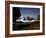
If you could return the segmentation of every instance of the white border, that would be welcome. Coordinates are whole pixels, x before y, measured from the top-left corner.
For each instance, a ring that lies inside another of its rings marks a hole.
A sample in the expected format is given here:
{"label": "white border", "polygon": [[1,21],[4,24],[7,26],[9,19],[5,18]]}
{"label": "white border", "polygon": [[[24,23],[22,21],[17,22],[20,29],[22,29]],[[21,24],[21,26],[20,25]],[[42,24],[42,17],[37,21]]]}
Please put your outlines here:
{"label": "white border", "polygon": [[[43,23],[42,17],[43,13],[42,12],[42,8],[43,10],[42,6],[30,5],[24,5],[14,4],[10,4],[10,34],[17,34],[28,33],[37,33],[42,32],[42,21]],[[13,27],[12,29],[12,7],[20,7],[31,8],[40,8],[40,30],[28,30],[16,31],[12,31]]]}

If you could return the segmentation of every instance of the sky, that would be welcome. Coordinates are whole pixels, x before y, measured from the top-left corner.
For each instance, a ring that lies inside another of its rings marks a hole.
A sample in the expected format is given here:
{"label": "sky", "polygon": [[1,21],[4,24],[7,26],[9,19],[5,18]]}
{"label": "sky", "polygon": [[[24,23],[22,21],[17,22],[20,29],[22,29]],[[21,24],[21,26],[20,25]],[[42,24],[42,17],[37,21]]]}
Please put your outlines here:
{"label": "sky", "polygon": [[20,8],[20,10],[21,16],[25,17],[30,16],[34,18],[35,20],[40,13],[40,8]]}

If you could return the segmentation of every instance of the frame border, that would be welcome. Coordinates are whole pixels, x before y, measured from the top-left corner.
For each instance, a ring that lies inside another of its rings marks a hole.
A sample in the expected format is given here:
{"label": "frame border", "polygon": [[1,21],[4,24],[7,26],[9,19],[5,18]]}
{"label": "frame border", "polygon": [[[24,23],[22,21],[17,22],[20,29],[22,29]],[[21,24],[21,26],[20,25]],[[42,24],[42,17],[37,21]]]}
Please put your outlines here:
{"label": "frame border", "polygon": [[[13,37],[24,36],[28,36],[41,35],[45,35],[45,3],[41,3],[31,2],[26,2],[14,1],[5,1],[5,37]],[[42,31],[44,32],[40,33],[31,33],[19,34],[10,34],[10,29],[9,31],[10,27],[10,4],[17,4],[30,5],[38,5],[43,6],[43,30]]]}

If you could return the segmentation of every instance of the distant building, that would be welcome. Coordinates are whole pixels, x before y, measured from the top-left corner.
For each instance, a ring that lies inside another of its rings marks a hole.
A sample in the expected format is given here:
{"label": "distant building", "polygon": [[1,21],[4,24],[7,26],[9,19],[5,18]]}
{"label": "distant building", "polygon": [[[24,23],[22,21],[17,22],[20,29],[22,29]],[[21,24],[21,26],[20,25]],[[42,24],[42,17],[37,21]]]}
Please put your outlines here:
{"label": "distant building", "polygon": [[20,17],[20,18],[15,21],[17,21],[28,22],[32,20],[34,20],[34,18],[30,17]]}

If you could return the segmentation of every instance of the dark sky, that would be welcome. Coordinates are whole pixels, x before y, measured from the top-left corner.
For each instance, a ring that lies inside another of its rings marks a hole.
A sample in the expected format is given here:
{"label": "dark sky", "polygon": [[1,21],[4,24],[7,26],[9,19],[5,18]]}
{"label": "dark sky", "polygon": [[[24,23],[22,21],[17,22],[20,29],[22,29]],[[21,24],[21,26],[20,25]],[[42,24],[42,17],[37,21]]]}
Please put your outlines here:
{"label": "dark sky", "polygon": [[21,17],[22,16],[26,17],[24,16],[30,16],[36,19],[37,17],[40,13],[40,9],[38,8],[20,8]]}

